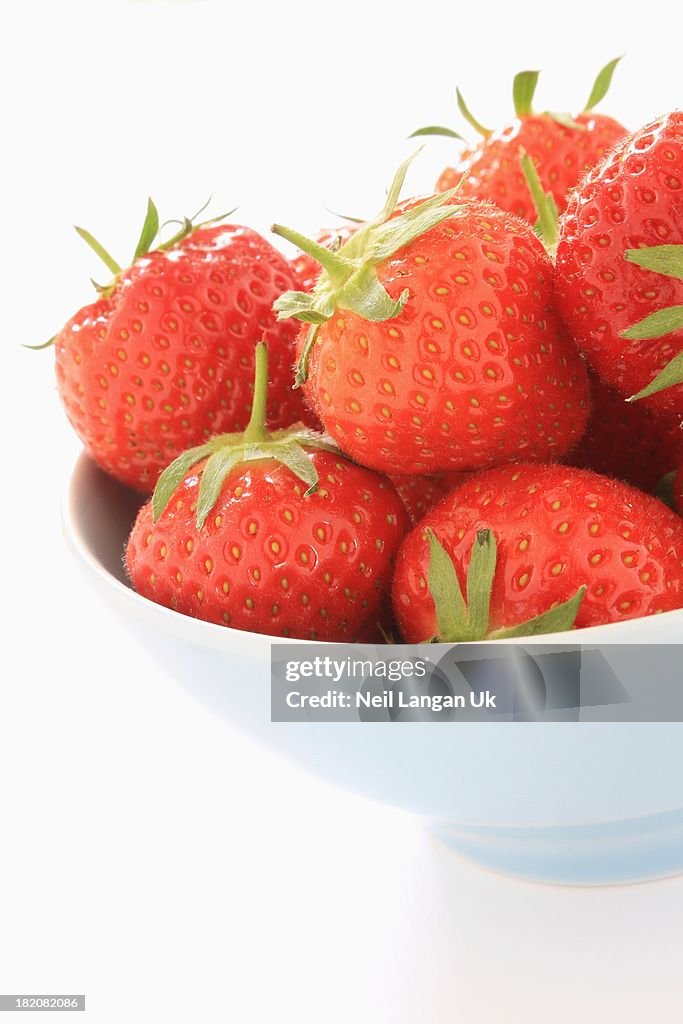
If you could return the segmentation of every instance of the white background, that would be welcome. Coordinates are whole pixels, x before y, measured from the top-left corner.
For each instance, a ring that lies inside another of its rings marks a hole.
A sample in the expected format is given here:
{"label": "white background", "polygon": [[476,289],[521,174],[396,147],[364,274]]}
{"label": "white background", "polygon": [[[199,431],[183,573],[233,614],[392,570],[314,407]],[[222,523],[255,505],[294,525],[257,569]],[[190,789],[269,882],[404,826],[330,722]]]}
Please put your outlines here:
{"label": "white background", "polygon": [[[88,277],[100,268],[70,227],[85,223],[124,261],[134,242],[148,192],[167,216],[192,212],[213,192],[216,212],[240,203],[239,218],[264,230],[275,218],[310,232],[330,219],[324,205],[349,213],[374,213],[395,165],[411,148],[406,133],[425,122],[458,123],[453,93],[458,82],[481,120],[496,125],[510,112],[509,82],[522,67],[543,67],[539,104],[557,109],[583,106],[596,70],[613,55],[628,52],[604,109],[633,127],[680,102],[680,22],[665,3],[418,3],[262,3],[26,0],[2,6],[2,356],[0,383],[2,470],[0,553],[4,668],[0,688],[0,992],[87,992],[91,1022],[266,1022],[390,1024],[524,1022],[679,1021],[682,998],[683,880],[609,890],[563,890],[510,882],[461,862],[428,838],[412,820],[309,781],[236,736],[188,699],[137,649],[73,567],[60,536],[59,500],[78,446],[61,415],[53,384],[51,353],[29,354],[18,346],[47,339],[90,294]],[[435,140],[410,173],[414,191],[427,191],[456,144]]]}

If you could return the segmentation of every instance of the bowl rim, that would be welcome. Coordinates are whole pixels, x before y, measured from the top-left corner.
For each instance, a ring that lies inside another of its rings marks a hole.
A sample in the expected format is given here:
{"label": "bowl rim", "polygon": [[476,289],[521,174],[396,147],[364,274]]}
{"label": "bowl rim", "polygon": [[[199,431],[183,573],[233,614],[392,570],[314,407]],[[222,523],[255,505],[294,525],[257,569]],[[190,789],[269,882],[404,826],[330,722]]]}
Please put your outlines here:
{"label": "bowl rim", "polygon": [[[77,525],[77,517],[75,513],[79,476],[85,466],[93,466],[106,473],[83,448],[76,456],[63,491],[61,506],[62,532],[70,549],[76,557],[114,597],[119,605],[125,604],[138,611],[140,616],[148,617],[152,616],[163,631],[182,635],[196,645],[225,649],[225,645],[253,648],[250,652],[265,655],[264,642],[271,643],[316,645],[319,641],[281,637],[236,629],[190,616],[155,602],[137,593],[133,587],[125,584],[111,573],[96,556],[91,547],[84,539]],[[196,635],[199,630],[202,635],[202,641]]]}
{"label": "bowl rim", "polygon": [[[264,655],[264,645],[328,645],[355,646],[349,641],[323,641],[283,637],[237,629],[187,615],[145,598],[119,580],[103,565],[83,538],[77,526],[75,509],[79,476],[86,465],[94,466],[106,473],[83,448],[75,458],[62,497],[62,531],[72,552],[117,599],[119,604],[128,602],[144,616],[153,616],[164,631],[185,634],[195,645],[215,647],[239,646],[244,654],[245,647]],[[683,631],[683,607],[651,616],[647,616],[575,630],[517,638],[515,643],[566,643],[569,636],[577,637],[576,643],[582,643],[582,637],[591,643],[659,642],[663,643],[678,642],[665,639],[660,641],[632,639],[610,635],[621,631],[631,623],[653,620],[679,621]],[[508,642],[504,640],[483,640],[480,644],[498,644]],[[381,648],[385,645],[367,643],[361,646]]]}

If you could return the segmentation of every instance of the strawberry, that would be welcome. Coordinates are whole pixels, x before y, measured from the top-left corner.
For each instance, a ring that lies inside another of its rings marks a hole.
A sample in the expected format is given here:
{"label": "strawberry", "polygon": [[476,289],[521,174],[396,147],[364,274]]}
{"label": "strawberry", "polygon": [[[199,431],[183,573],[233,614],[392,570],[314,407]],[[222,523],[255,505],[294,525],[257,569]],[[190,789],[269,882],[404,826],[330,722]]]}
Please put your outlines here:
{"label": "strawberry", "polygon": [[425,514],[442,498],[448,494],[460,483],[467,479],[469,475],[464,473],[450,473],[429,477],[417,475],[390,475],[389,477],[402,500],[407,511],[412,526],[416,525]]}
{"label": "strawberry", "polygon": [[640,402],[629,403],[595,376],[591,374],[591,411],[586,431],[577,448],[573,450],[566,460],[570,465],[587,469],[628,482],[646,491],[654,493],[661,479],[683,460],[683,432],[675,416],[656,416]]}
{"label": "strawberry", "polygon": [[131,532],[125,559],[131,582],[141,595],[180,612],[215,623],[277,636],[340,641],[377,637],[377,623],[383,619],[395,553],[409,523],[401,501],[389,480],[346,461],[324,436],[298,426],[270,433],[265,428],[265,401],[268,366],[266,346],[256,346],[256,377],[251,420],[244,433],[220,435],[182,455],[162,473],[152,500],[142,507]]}
{"label": "strawberry", "polygon": [[683,418],[683,247],[680,243],[683,220],[683,112],[678,111],[656,120],[625,139],[604,162],[590,173],[573,195],[561,224],[556,267],[556,293],[560,313],[598,375],[622,396],[638,398],[655,413]]}
{"label": "strawberry", "polygon": [[363,226],[335,254],[289,229],[275,225],[274,230],[320,261],[324,270],[312,295],[294,291],[283,296],[274,304],[281,317],[297,317],[310,325],[301,336],[296,378],[329,433],[346,453],[365,466],[390,473],[431,474],[444,470],[468,471],[522,458],[534,461],[558,460],[577,442],[586,424],[588,387],[586,371],[573,340],[567,336],[554,312],[551,261],[529,226],[491,205],[464,201],[453,206],[454,192],[438,195],[393,215],[406,168],[407,161],[397,174],[379,218]]}
{"label": "strawberry", "polygon": [[400,496],[408,513],[411,525],[415,526],[426,513],[444,497],[471,477],[472,473],[453,471],[451,472],[442,472],[432,476],[396,474],[389,474],[389,478]]}
{"label": "strawberry", "polygon": [[585,470],[567,467],[522,465],[494,469],[471,479],[438,504],[404,540],[398,554],[392,592],[395,613],[401,633],[408,643],[435,638],[448,642],[513,637],[603,624],[683,607],[683,521],[658,500],[627,485]]}
{"label": "strawberry", "polygon": [[[579,181],[626,133],[626,129],[612,118],[593,113],[593,108],[606,96],[618,58],[605,65],[598,75],[585,108],[577,117],[550,112],[535,114],[532,107],[539,71],[523,71],[514,78],[513,89],[515,120],[496,131],[485,128],[474,118],[458,90],[457,95],[459,109],[468,122],[482,137],[478,145],[463,152],[458,166],[445,168],[437,183],[437,191],[449,190],[462,179],[461,196],[488,200],[533,224],[535,214],[519,165],[520,156],[526,151],[536,163],[545,192],[550,190],[558,211],[564,210],[569,192]],[[438,125],[416,131],[413,135],[442,135],[462,139],[456,132]]]}
{"label": "strawberry", "polygon": [[[294,276],[301,291],[308,292],[313,290],[317,282],[321,269],[320,263],[312,257],[303,252],[290,261]],[[316,240],[318,244],[335,251],[352,236],[357,228],[352,224],[343,224],[336,228],[322,229]]]}
{"label": "strawberry", "polygon": [[300,419],[315,422],[289,381],[296,333],[290,324],[277,324],[270,308],[275,298],[295,282],[286,259],[250,228],[216,223],[194,227],[189,220],[173,239],[148,252],[158,232],[158,217],[152,201],[132,265],[124,270],[82,228],[80,233],[103,258],[115,277],[94,302],[82,308],[54,338],[58,389],[69,420],[96,463],[126,484],[144,491],[152,490],[162,470],[179,452],[219,431],[244,429],[249,417],[255,345],[262,336],[269,342],[273,372],[270,425],[279,429]]}

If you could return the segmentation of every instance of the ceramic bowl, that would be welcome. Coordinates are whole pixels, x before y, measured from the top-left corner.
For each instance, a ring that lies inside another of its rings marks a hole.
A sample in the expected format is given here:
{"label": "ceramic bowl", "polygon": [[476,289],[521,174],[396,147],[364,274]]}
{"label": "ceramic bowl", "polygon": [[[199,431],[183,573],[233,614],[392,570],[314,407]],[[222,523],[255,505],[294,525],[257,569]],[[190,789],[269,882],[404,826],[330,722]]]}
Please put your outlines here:
{"label": "ceramic bowl", "polygon": [[[109,604],[174,679],[213,712],[312,773],[349,790],[420,815],[439,836],[457,850],[490,867],[530,879],[571,884],[609,884],[661,877],[683,871],[683,723],[465,723],[433,724],[270,723],[270,638],[192,619],[139,597],[127,584],[121,558],[126,538],[141,498],[109,478],[83,454],[74,468],[65,505],[65,533],[71,548]],[[580,631],[580,642],[649,644],[683,642],[683,611]],[[562,635],[542,637],[545,643],[562,642]]]}

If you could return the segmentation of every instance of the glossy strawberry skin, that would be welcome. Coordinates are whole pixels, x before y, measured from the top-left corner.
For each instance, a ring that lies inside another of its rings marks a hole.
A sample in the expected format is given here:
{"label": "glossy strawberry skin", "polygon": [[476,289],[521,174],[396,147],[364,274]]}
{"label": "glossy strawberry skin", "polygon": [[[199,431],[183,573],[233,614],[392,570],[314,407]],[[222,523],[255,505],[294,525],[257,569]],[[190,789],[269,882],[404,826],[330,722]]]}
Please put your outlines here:
{"label": "glossy strawberry skin", "polygon": [[655,415],[641,402],[629,403],[593,374],[591,380],[591,411],[585,433],[579,444],[566,459],[567,464],[587,469],[625,481],[645,491],[654,493],[662,478],[683,460],[683,435],[678,418],[670,415]]}
{"label": "glossy strawberry skin", "polygon": [[411,526],[415,526],[434,505],[468,478],[470,474],[464,473],[445,473],[430,477],[417,475],[390,475],[390,479],[403,502],[410,520]]}
{"label": "glossy strawberry skin", "polygon": [[[645,341],[630,341],[621,337],[621,333],[660,308],[683,303],[683,281],[642,269],[623,257],[628,249],[665,244],[679,244],[683,236],[683,112],[676,112],[651,123],[623,141],[608,159],[592,171],[573,194],[562,222],[556,263],[556,294],[560,313],[597,374],[625,398],[643,389],[683,348],[683,330]],[[683,384],[639,401],[656,412],[665,412],[683,417]]]}
{"label": "glossy strawberry skin", "polygon": [[520,166],[520,158],[526,151],[533,160],[545,192],[552,192],[559,212],[565,209],[569,192],[625,135],[627,130],[612,118],[589,112],[574,119],[582,128],[573,128],[560,124],[547,114],[531,115],[519,118],[483,140],[475,149],[465,151],[457,167],[445,169],[436,185],[437,191],[445,191],[455,186],[462,179],[461,196],[491,201],[504,210],[534,224],[538,218]]}
{"label": "glossy strawberry skin", "polygon": [[576,627],[591,626],[643,616],[683,606],[683,521],[659,501],[631,487],[584,470],[560,466],[522,465],[495,469],[471,479],[438,504],[404,540],[398,554],[392,592],[395,614],[403,636],[407,642],[419,642],[437,633],[434,606],[426,584],[430,557],[424,530],[430,526],[453,560],[462,588],[465,584],[470,552],[478,530],[491,528],[497,541],[498,559],[491,597],[491,629],[517,625],[573,597],[582,585],[588,587],[577,617]]}
{"label": "glossy strawberry skin", "polygon": [[[470,203],[455,205],[453,216],[408,245],[377,269],[379,278],[393,299],[409,288],[410,297],[400,316],[375,324],[342,309],[321,326],[311,354],[306,388],[310,403],[337,444],[359,463],[384,472],[430,474],[445,470],[471,470],[516,460],[549,461],[563,457],[580,438],[587,418],[588,385],[585,366],[554,312],[551,263],[540,242],[526,224],[488,204]],[[301,344],[309,329],[305,325],[300,335]]]}
{"label": "glossy strawberry skin", "polygon": [[196,530],[195,513],[201,464],[185,478],[154,525],[150,502],[143,506],[131,533],[126,554],[127,571],[137,592],[154,602],[207,621],[274,636],[343,641],[377,636],[376,622],[384,615],[395,552],[409,524],[402,502],[390,482],[330,452],[310,451],[321,484],[317,493],[304,498],[306,487],[289,469],[271,459],[238,466],[227,476],[216,503],[200,531]]}
{"label": "glossy strawberry skin", "polygon": [[178,453],[216,433],[245,428],[251,405],[255,344],[265,336],[271,356],[270,427],[283,427],[300,419],[315,423],[298,392],[292,391],[292,367],[296,329],[289,323],[276,323],[271,307],[274,299],[294,282],[287,262],[268,242],[250,229],[232,225],[199,228],[174,249],[148,253],[120,275],[111,295],[81,309],[60,332],[55,342],[58,389],[69,419],[96,463],[126,484],[143,491],[151,491],[161,471]]}
{"label": "glossy strawberry skin", "polygon": [[392,475],[390,478],[405,507],[408,514],[411,526],[415,526],[426,513],[443,497],[448,493],[449,489],[438,477],[429,477],[417,475],[408,475],[404,476]]}
{"label": "glossy strawberry skin", "polygon": [[[297,286],[301,291],[310,292],[315,286],[321,270],[320,264],[312,257],[303,252],[291,261],[292,272],[297,282]],[[316,239],[318,243],[328,248],[336,246],[348,240],[355,233],[356,225],[343,225],[336,228],[328,228],[322,229]]]}

